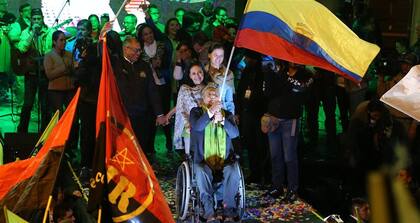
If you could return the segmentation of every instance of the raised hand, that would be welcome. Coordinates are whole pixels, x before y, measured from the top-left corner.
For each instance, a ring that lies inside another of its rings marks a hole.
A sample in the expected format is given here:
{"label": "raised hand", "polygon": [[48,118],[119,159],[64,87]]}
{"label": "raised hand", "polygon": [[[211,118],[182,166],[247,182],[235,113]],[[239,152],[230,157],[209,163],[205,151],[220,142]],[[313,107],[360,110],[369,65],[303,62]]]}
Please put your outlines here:
{"label": "raised hand", "polygon": [[140,3],[139,8],[141,8],[145,15],[146,19],[149,19],[150,18],[150,14],[148,12],[149,6],[150,5],[145,2],[147,1],[144,1]]}
{"label": "raised hand", "polygon": [[220,110],[218,111],[214,114],[214,121],[217,122],[222,122],[224,118]]}
{"label": "raised hand", "polygon": [[99,38],[101,41],[104,37],[105,38],[106,33],[111,30],[112,30],[113,25],[114,21],[115,20],[112,20],[110,21],[105,24],[100,32]]}
{"label": "raised hand", "polygon": [[221,103],[220,101],[214,101],[209,109],[211,113],[215,114],[216,112],[220,112],[221,108],[222,108]]}

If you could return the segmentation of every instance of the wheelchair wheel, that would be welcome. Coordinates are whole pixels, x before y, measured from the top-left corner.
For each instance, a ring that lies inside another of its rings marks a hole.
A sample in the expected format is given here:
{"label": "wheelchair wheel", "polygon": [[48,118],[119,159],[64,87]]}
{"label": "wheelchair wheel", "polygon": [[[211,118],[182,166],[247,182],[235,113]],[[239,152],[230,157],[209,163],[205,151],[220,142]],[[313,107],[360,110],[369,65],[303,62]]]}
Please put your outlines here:
{"label": "wheelchair wheel", "polygon": [[187,218],[190,199],[191,181],[191,175],[189,165],[187,161],[182,162],[182,163],[178,169],[177,173],[176,184],[176,199],[175,201],[177,218],[180,220],[184,220]]}
{"label": "wheelchair wheel", "polygon": [[238,191],[237,198],[237,202],[239,214],[239,217],[242,218],[245,212],[246,206],[245,187],[244,176],[242,170],[239,165],[240,164],[236,164],[237,168],[240,174],[240,178]]}

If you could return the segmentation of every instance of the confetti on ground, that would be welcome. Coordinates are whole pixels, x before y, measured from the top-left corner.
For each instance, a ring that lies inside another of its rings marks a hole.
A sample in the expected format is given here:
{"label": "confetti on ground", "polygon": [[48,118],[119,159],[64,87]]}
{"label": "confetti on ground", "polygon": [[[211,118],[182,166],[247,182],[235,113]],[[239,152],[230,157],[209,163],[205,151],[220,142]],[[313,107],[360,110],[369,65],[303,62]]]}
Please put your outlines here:
{"label": "confetti on ground", "polygon": [[[265,187],[255,184],[246,185],[246,212],[243,217],[242,222],[294,222],[321,222],[310,211],[314,209],[310,205],[301,200],[296,201],[292,204],[286,204],[281,202],[280,199],[274,199],[268,196],[264,196],[266,189]],[[162,151],[158,151],[155,156],[153,167],[159,180],[162,189],[170,207],[173,213],[175,213],[175,190],[176,172],[178,167],[182,161],[182,156],[174,152],[167,153]]]}

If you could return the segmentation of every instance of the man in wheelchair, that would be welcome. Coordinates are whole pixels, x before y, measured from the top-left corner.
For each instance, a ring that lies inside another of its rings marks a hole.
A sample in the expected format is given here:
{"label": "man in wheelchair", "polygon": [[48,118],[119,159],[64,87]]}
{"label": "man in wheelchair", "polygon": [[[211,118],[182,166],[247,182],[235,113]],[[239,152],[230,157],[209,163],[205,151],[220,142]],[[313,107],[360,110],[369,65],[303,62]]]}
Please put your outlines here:
{"label": "man in wheelchair", "polygon": [[[219,99],[219,94],[218,87],[211,83],[202,90],[203,99],[203,105],[192,109],[190,113],[191,133],[191,151],[194,151],[194,167],[197,184],[200,194],[200,198],[204,211],[203,217],[209,222],[218,223],[222,220],[226,223],[234,222],[234,218],[238,216],[237,204],[235,199],[240,181],[240,174],[236,169],[234,157],[235,157],[232,144],[231,139],[239,136],[239,131],[234,121],[233,114],[223,109]],[[223,215],[217,215],[215,209],[215,193],[222,194],[218,197],[222,197]],[[218,183],[217,188],[213,186]]]}

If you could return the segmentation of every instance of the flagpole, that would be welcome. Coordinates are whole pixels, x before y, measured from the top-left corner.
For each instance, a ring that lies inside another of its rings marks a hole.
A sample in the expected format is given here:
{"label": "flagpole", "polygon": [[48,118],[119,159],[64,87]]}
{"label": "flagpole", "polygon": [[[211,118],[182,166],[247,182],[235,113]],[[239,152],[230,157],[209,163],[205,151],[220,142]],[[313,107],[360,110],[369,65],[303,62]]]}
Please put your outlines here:
{"label": "flagpole", "polygon": [[101,223],[101,219],[102,209],[101,206],[98,211],[98,218],[97,223]]}
{"label": "flagpole", "polygon": [[88,202],[88,198],[81,183],[73,169],[70,162],[68,160],[67,162],[68,166],[72,175],[74,180],[78,186],[81,191],[82,196],[86,202]]}
{"label": "flagpole", "polygon": [[223,91],[224,93],[225,84],[228,72],[229,72],[229,68],[231,63],[232,57],[233,59],[233,54],[235,50],[235,46],[233,46],[231,50],[230,56],[228,62],[227,66],[225,70],[224,77],[221,90],[220,89],[219,95],[220,93],[219,100],[222,101]]}
{"label": "flagpole", "polygon": [[319,219],[323,222],[324,222],[324,218],[319,215],[316,211],[312,210],[311,211],[312,215],[313,214]]}
{"label": "flagpole", "polygon": [[46,209],[44,213],[43,219],[42,223],[46,223],[47,215],[48,214],[52,199],[52,195],[50,195],[48,199],[48,201]]}
{"label": "flagpole", "polygon": [[244,9],[244,15],[248,10],[249,5],[252,0],[247,0],[247,2]]}
{"label": "flagpole", "polygon": [[122,9],[126,4],[128,0],[125,0],[122,4],[119,9],[115,15],[115,19],[114,20],[118,17]]}

